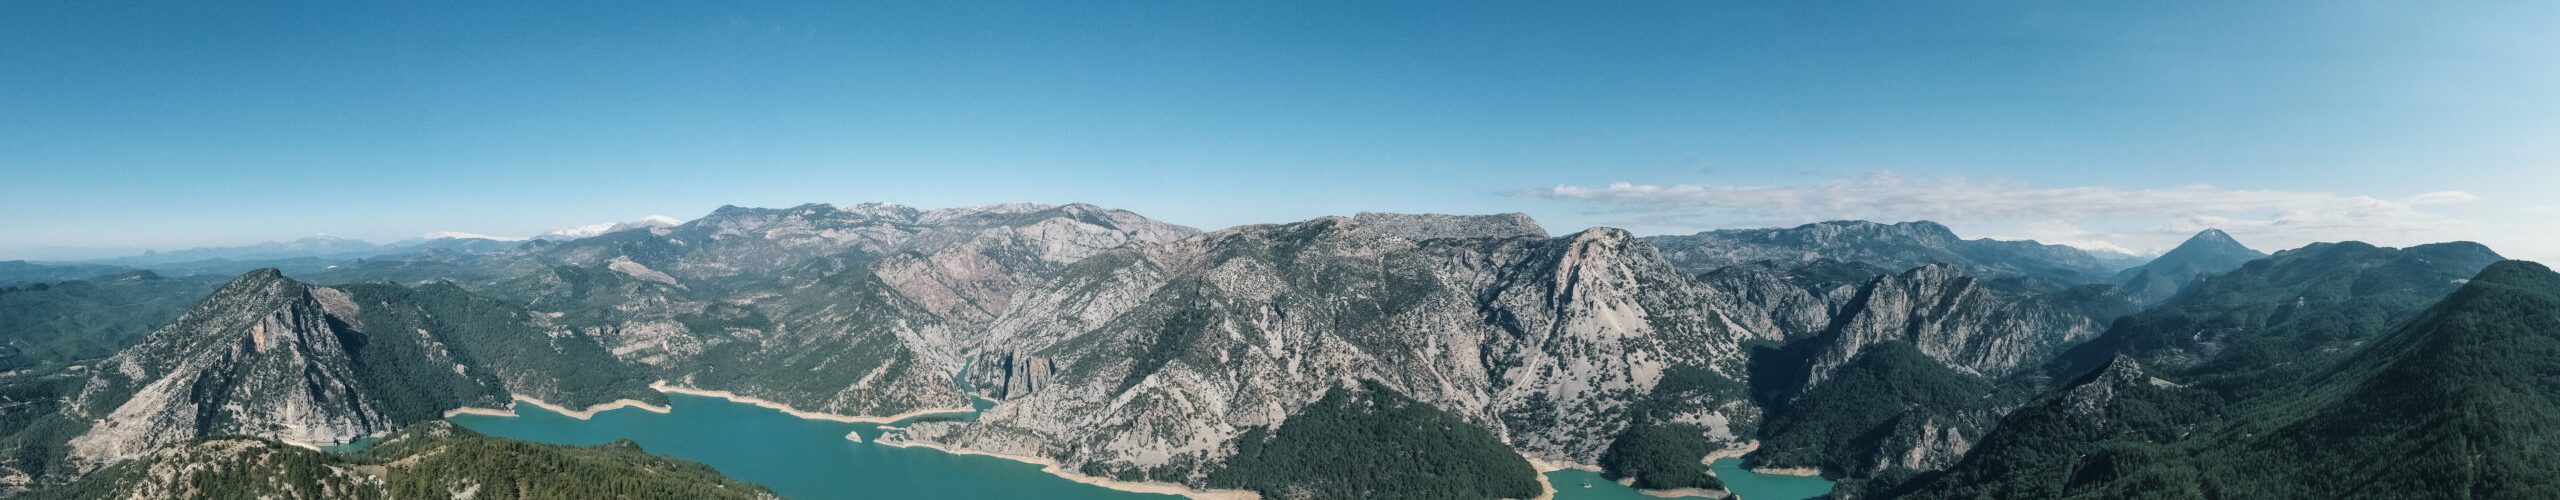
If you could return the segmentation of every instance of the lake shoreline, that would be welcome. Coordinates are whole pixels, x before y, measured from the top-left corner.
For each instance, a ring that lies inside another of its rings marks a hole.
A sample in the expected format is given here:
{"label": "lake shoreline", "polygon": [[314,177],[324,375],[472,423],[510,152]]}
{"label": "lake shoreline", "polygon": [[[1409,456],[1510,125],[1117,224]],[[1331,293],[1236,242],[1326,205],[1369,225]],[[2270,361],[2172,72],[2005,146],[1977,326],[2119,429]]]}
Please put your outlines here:
{"label": "lake shoreline", "polygon": [[[892,447],[925,449],[952,455],[976,455],[1041,466],[1040,473],[1074,482],[1124,492],[1173,495],[1198,500],[1260,500],[1260,493],[1244,490],[1203,490],[1176,483],[1123,481],[1086,475],[1066,469],[1061,463],[1044,458],[961,448],[934,443],[907,441],[903,442],[873,441],[868,443]],[[776,411],[799,419],[886,426],[930,416],[975,414],[976,409],[936,408],[920,409],[887,416],[858,416],[806,411],[781,403],[725,391],[680,386],[661,380],[651,384],[650,388],[662,393],[712,398]],[[576,411],[516,394],[515,399],[550,411],[582,420],[589,420],[595,413],[628,407],[664,414],[673,411],[670,407],[652,406],[632,400],[623,400],[593,407],[585,411]],[[444,414],[448,418],[464,415],[503,417],[521,417],[511,409],[465,408],[450,410]],[[858,443],[866,442],[858,431],[845,434],[844,439]]]}
{"label": "lake shoreline", "polygon": [[857,416],[799,410],[786,404],[725,391],[704,389],[680,386],[661,380],[651,384],[649,388],[665,393],[717,398],[779,411],[798,418],[849,423],[861,423],[887,425],[923,417],[950,414],[973,414],[975,409],[963,408],[931,408],[914,410],[884,417],[872,416]]}
{"label": "lake shoreline", "polygon": [[1042,466],[1042,472],[1074,482],[1127,492],[1174,495],[1197,500],[1260,500],[1260,493],[1246,490],[1195,489],[1187,485],[1165,482],[1136,482],[1097,477],[1066,470],[1062,463],[1047,458],[977,450],[927,442],[905,441],[900,442],[878,441],[873,444],[893,447],[927,449],[954,455],[976,455]]}
{"label": "lake shoreline", "polygon": [[655,405],[631,399],[624,399],[592,406],[582,410],[574,410],[535,398],[519,394],[510,394],[511,401],[508,408],[498,409],[471,407],[458,408],[446,411],[443,415],[447,419],[462,415],[473,415],[507,417],[518,417],[513,405],[528,403],[552,412],[580,420],[591,420],[593,416],[601,412],[624,408],[634,408],[655,413],[665,414],[672,411],[672,407]]}
{"label": "lake shoreline", "polygon": [[[1522,452],[1521,457],[1530,463],[1538,472],[1537,476],[1543,490],[1536,500],[1553,500],[1560,492],[1547,473],[1569,470],[1604,473],[1603,469],[1596,465],[1544,460]],[[1645,496],[1659,498],[1690,498],[1723,499],[1732,498],[1737,494],[1729,489],[1715,490],[1700,488],[1654,489],[1633,487],[1633,478],[1621,478],[1615,482]],[[1718,450],[1710,453],[1699,460],[1702,465],[1709,465],[1718,460],[1728,458],[1739,458],[1758,449],[1759,441],[1745,441],[1738,446]]]}
{"label": "lake shoreline", "polygon": [[1819,468],[1809,467],[1796,467],[1794,468],[1751,468],[1747,470],[1755,473],[1769,475],[1778,475],[1804,477],[1821,477],[1821,471]]}

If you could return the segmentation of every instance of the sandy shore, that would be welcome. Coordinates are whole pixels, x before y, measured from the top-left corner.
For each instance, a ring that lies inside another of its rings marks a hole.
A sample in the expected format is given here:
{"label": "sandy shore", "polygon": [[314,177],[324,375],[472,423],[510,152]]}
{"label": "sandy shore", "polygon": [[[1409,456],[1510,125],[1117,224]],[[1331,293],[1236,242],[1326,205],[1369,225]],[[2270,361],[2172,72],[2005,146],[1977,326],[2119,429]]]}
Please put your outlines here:
{"label": "sandy shore", "polygon": [[444,418],[451,418],[460,415],[479,415],[488,416],[511,417],[518,416],[515,412],[510,409],[466,408],[459,408],[444,412]]}
{"label": "sandy shore", "polygon": [[1755,473],[1773,475],[1801,476],[1806,477],[1817,477],[1821,475],[1821,469],[1810,467],[1798,467],[1796,468],[1753,468],[1748,470]]}
{"label": "sandy shore", "polygon": [[[1243,490],[1197,490],[1178,483],[1121,481],[1085,475],[1067,469],[1055,461],[1044,458],[954,448],[932,443],[912,442],[876,442],[881,445],[930,449],[949,454],[985,456],[1039,465],[1043,472],[1072,481],[1122,491],[1183,496],[1197,500],[1260,500],[1259,493]],[[926,416],[950,414],[966,415],[976,411],[970,408],[940,408],[915,410],[885,417],[844,415],[804,411],[777,402],[721,391],[678,386],[665,381],[656,381],[649,387],[663,393],[713,397],[783,412],[798,418],[853,423],[892,424]],[[532,398],[516,395],[517,400],[580,419],[590,418],[594,413],[624,407],[634,407],[660,413],[670,412],[671,408],[649,405],[631,400],[618,401],[580,411],[566,409]],[[447,417],[466,414],[500,416],[516,416],[512,409],[461,408],[446,412]],[[856,442],[864,442],[859,433],[848,433],[844,438]]]}
{"label": "sandy shore", "polygon": [[653,382],[650,388],[665,393],[722,398],[734,402],[752,405],[775,410],[800,418],[851,423],[889,424],[926,416],[949,414],[968,414],[975,411],[969,408],[941,408],[921,409],[884,417],[868,416],[857,416],[803,411],[781,403],[740,395],[727,391],[710,390],[677,386],[664,381]]}
{"label": "sandy shore", "polygon": [[295,440],[278,438],[277,441],[289,445],[308,449],[314,451],[325,451],[322,447],[316,444]]}
{"label": "sandy shore", "polygon": [[628,407],[656,413],[664,414],[672,412],[671,407],[651,405],[636,400],[624,399],[599,405],[592,406],[582,410],[573,410],[534,398],[521,395],[512,395],[518,402],[527,403],[580,420],[589,420],[597,413],[610,410]]}
{"label": "sandy shore", "polygon": [[1744,442],[1741,446],[1713,452],[1701,459],[1701,463],[1711,463],[1722,458],[1740,458],[1756,450],[1761,445],[1757,440]]}
{"label": "sandy shore", "polygon": [[581,420],[588,420],[600,412],[629,407],[662,414],[671,412],[671,407],[652,405],[637,400],[625,399],[589,407],[582,410],[574,410],[520,394],[511,394],[512,404],[506,409],[473,408],[469,407],[449,410],[444,413],[445,419],[460,415],[475,415],[509,417],[519,416],[511,407],[515,404],[531,404],[549,411]]}
{"label": "sandy shore", "polygon": [[1130,482],[1090,476],[1068,470],[1056,461],[1044,458],[954,448],[933,443],[913,442],[878,442],[882,445],[897,447],[924,448],[957,455],[978,455],[1040,465],[1046,473],[1080,483],[1098,486],[1116,490],[1143,493],[1177,495],[1197,500],[1257,500],[1261,497],[1256,492],[1241,490],[1197,490],[1181,484],[1162,482]]}
{"label": "sandy shore", "polygon": [[1557,489],[1547,476],[1546,473],[1561,469],[1553,468],[1545,462],[1521,452],[1520,456],[1532,466],[1536,473],[1536,478],[1540,485],[1542,490],[1541,494],[1534,500],[1552,500],[1557,493]]}
{"label": "sandy shore", "polygon": [[1702,498],[1719,499],[1726,498],[1733,493],[1722,490],[1709,490],[1697,488],[1683,488],[1667,490],[1659,490],[1636,488],[1638,493],[1648,496],[1660,498]]}
{"label": "sandy shore", "polygon": [[[1547,477],[1546,473],[1565,470],[1574,470],[1602,472],[1598,465],[1547,461],[1522,453],[1522,458],[1530,463],[1538,472],[1538,479],[1544,491],[1536,500],[1552,500],[1559,490]],[[1686,488],[1663,490],[1636,488],[1632,487],[1633,477],[1615,481],[1644,495],[1660,498],[1726,498],[1732,494],[1728,491]],[[1711,454],[1700,463],[1707,463],[1725,456],[1738,456],[1756,448],[1757,442],[1751,442],[1738,451],[1734,450],[1719,451]]]}

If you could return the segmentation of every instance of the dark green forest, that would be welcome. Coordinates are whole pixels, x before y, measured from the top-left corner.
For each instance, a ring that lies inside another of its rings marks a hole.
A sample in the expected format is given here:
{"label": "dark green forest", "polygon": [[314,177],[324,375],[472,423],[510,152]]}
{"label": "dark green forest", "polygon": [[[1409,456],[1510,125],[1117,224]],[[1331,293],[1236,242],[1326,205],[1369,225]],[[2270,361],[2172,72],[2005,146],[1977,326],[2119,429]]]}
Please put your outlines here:
{"label": "dark green forest", "polygon": [[2329,366],[2303,369],[2303,374],[2275,387],[2244,391],[2145,382],[2104,384],[2105,399],[2090,399],[2095,383],[2087,383],[2009,416],[1983,446],[1952,470],[1913,481],[1900,491],[1913,498],[2114,497],[2221,498],[2358,498],[2414,496],[2456,498],[2551,498],[2560,494],[2560,414],[2560,297],[2560,276],[2537,264],[2512,260],[2488,267],[2448,298]]}
{"label": "dark green forest", "polygon": [[1446,412],[1413,400],[1376,382],[1365,382],[1357,389],[1337,387],[1274,429],[1253,428],[1238,439],[1238,453],[1206,480],[1213,487],[1253,490],[1273,499],[1334,498],[1396,499],[1529,498],[1541,493],[1535,468],[1490,433]]}
{"label": "dark green forest", "polygon": [[773,498],[772,493],[759,486],[732,480],[701,464],[647,454],[628,441],[590,447],[555,446],[484,436],[440,421],[411,427],[353,455],[334,455],[255,438],[212,438],[169,447],[143,458],[109,467],[71,484],[30,495],[31,499],[81,499],[113,497],[239,499],[262,498],[395,499],[436,499],[460,497],[576,500],[593,499],[731,499]]}

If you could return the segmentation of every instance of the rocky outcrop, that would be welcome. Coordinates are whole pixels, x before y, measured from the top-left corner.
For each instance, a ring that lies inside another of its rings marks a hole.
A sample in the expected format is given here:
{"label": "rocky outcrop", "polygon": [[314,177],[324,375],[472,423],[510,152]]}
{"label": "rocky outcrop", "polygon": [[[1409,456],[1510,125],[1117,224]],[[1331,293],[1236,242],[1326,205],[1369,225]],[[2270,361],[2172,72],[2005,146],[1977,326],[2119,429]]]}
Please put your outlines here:
{"label": "rocky outcrop", "polygon": [[287,278],[273,269],[260,269],[230,281],[170,324],[146,336],[142,341],[96,364],[58,417],[87,425],[86,432],[70,440],[68,455],[79,469],[130,459],[165,445],[208,436],[254,436],[311,446],[341,443],[439,417],[452,408],[505,405],[515,393],[581,406],[625,398],[653,398],[644,375],[616,362],[593,338],[549,324],[544,318],[446,283],[413,288],[384,284],[312,286]]}
{"label": "rocky outcrop", "polygon": [[[607,340],[618,357],[649,366],[679,384],[737,392],[813,411],[879,415],[964,406],[967,399],[952,378],[989,325],[1018,307],[1014,302],[1090,257],[1124,247],[1162,244],[1197,232],[1125,212],[1086,205],[1011,204],[926,211],[889,204],[834,205],[813,204],[783,209],[724,207],[705,217],[664,230],[615,233],[548,246],[530,256],[540,268],[493,287]],[[1006,373],[1019,366],[989,362],[980,373]],[[1011,384],[996,380],[977,387],[1006,392]],[[1019,382],[1037,386],[1036,376]]]}
{"label": "rocky outcrop", "polygon": [[1048,358],[1044,356],[1001,354],[1002,363],[1000,369],[1003,377],[1000,391],[992,396],[1000,398],[1009,398],[1018,395],[1026,395],[1039,391],[1049,385],[1055,374],[1053,366]]}
{"label": "rocky outcrop", "polygon": [[1889,271],[1862,264],[1825,260],[1802,263],[1765,262],[1725,267],[1698,277],[1703,285],[1720,293],[1710,297],[1722,301],[1716,308],[1734,313],[1730,319],[1743,326],[1742,330],[1762,335],[1761,340],[1785,342],[1808,338],[1821,334],[1866,285]]}
{"label": "rocky outcrop", "polygon": [[338,329],[315,290],[267,268],[235,279],[170,325],[150,334],[139,344],[99,364],[99,374],[84,387],[72,408],[113,408],[104,414],[86,416],[97,424],[70,443],[70,455],[77,461],[94,464],[132,458],[167,444],[209,435],[253,435],[309,443],[337,443],[388,430],[395,424],[358,382]]}
{"label": "rocky outcrop", "polygon": [[1054,371],[1045,387],[1015,390],[1021,369],[977,374],[980,386],[1005,385],[1008,400],[969,426],[918,424],[904,438],[1054,458],[1073,466],[1188,482],[1233,451],[1230,441],[1245,429],[1275,425],[1332,387],[1354,380],[1374,381],[1485,427],[1531,455],[1568,462],[1590,463],[1623,427],[1628,405],[1649,393],[1673,367],[1691,367],[1726,381],[1732,392],[1685,400],[1675,419],[1721,426],[1757,416],[1736,382],[1744,371],[1738,343],[1759,333],[1743,332],[1718,305],[1732,303],[1674,269],[1648,245],[1621,230],[1601,228],[1562,237],[1412,238],[1413,228],[1335,217],[1290,224],[1249,226],[1098,256],[1071,267],[990,327],[979,365],[1031,366],[1019,360],[1046,358]]}
{"label": "rocky outcrop", "polygon": [[1833,369],[1856,357],[1864,347],[1891,340],[1909,341],[1924,354],[1968,373],[1995,379],[2041,363],[2068,347],[2097,335],[2113,317],[2132,311],[2132,301],[2102,289],[2041,295],[2000,291],[1950,265],[1927,265],[1872,281],[1835,317],[1819,347],[1809,361],[1806,386],[1820,383]]}
{"label": "rocky outcrop", "polygon": [[1483,215],[1401,214],[1396,213],[1360,212],[1353,217],[1354,221],[1372,229],[1413,241],[1440,239],[1548,237],[1548,232],[1527,215],[1519,213]]}

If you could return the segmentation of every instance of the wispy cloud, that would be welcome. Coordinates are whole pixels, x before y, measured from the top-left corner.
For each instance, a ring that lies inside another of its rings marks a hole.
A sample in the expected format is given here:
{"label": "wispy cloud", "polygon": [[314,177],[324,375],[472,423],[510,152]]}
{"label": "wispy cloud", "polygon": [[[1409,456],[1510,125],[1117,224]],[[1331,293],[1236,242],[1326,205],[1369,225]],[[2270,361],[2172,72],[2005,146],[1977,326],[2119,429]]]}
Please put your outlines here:
{"label": "wispy cloud", "polygon": [[1842,219],[1893,221],[1927,219],[2010,237],[2025,237],[2095,249],[2158,251],[2195,231],[2218,227],[2260,245],[2292,246],[2310,242],[2354,239],[2389,243],[2423,241],[2455,234],[2472,223],[2425,210],[2432,207],[2469,203],[2480,198],[2462,191],[2440,191],[2393,197],[2302,191],[2227,189],[2202,184],[2160,188],[2051,187],[2006,180],[1980,180],[1957,177],[1909,178],[1887,172],[1806,185],[1637,184],[1621,182],[1599,187],[1566,185],[1517,191],[1515,196],[1577,202],[1636,225],[1702,228],[1783,224]]}

